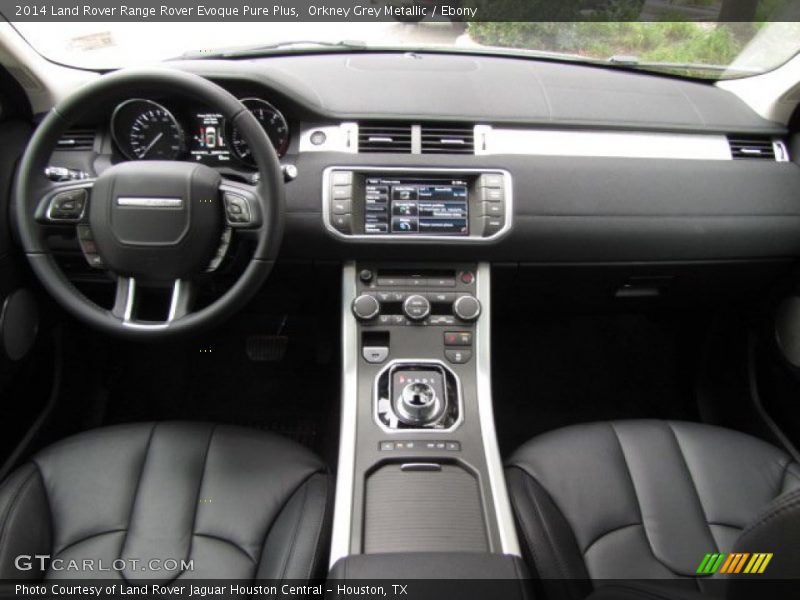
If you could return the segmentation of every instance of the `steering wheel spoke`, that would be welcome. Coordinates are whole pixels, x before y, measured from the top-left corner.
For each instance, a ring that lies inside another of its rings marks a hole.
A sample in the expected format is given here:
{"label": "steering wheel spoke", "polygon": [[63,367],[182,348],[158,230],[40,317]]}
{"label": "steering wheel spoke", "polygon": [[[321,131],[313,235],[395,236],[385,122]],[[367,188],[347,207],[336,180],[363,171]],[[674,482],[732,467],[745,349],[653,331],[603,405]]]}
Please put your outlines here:
{"label": "steering wheel spoke", "polygon": [[36,211],[36,219],[38,223],[53,226],[73,226],[80,223],[87,223],[91,191],[94,185],[94,178],[84,180],[51,184],[42,196]]}
{"label": "steering wheel spoke", "polygon": [[190,314],[192,310],[192,304],[195,294],[195,286],[191,281],[177,279],[172,285],[166,319],[162,321],[146,320],[138,318],[139,306],[139,298],[141,291],[145,286],[138,284],[135,278],[118,275],[116,283],[115,303],[111,310],[112,315],[121,321],[123,326],[141,329],[165,329],[174,321]]}

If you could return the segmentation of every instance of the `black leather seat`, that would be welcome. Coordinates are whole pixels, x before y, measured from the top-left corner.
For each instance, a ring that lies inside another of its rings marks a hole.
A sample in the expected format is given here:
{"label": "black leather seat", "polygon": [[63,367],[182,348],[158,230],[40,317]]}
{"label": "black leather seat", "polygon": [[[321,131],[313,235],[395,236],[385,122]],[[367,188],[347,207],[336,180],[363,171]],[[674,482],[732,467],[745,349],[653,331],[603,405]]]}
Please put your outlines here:
{"label": "black leather seat", "polygon": [[720,589],[708,576],[697,576],[698,568],[706,553],[774,553],[763,576],[800,578],[800,467],[785,452],[750,436],[712,426],[691,423],[638,420],[577,425],[541,435],[520,448],[508,461],[506,476],[526,560],[539,577],[559,582],[562,597],[584,598],[604,580],[656,579],[698,593]]}
{"label": "black leather seat", "polygon": [[[42,451],[15,472],[0,486],[0,579],[40,579],[44,577],[122,577],[130,581],[141,578],[166,582],[181,578],[280,579],[305,579],[321,575],[328,546],[329,478],[322,461],[301,446],[280,437],[245,428],[199,423],[163,422],[114,426],[72,436]],[[48,569],[18,570],[15,559],[19,556],[51,555]],[[69,568],[73,558],[82,566],[84,560],[94,560],[95,571]],[[113,571],[97,573],[100,562]],[[192,563],[184,569],[179,562]]]}

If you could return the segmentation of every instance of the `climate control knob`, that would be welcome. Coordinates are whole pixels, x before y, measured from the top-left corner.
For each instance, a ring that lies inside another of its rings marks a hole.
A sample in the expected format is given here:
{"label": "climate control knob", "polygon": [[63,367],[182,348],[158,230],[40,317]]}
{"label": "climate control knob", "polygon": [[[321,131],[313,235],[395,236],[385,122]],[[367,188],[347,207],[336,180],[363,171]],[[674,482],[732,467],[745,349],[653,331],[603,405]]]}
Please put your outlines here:
{"label": "climate control knob", "polygon": [[453,305],[453,313],[461,320],[467,322],[475,321],[480,316],[481,310],[481,305],[478,299],[470,295],[465,295],[457,298]]}
{"label": "climate control knob", "polygon": [[431,306],[429,301],[424,296],[418,295],[412,295],[407,298],[403,304],[403,313],[410,321],[421,321],[428,317],[431,311]]}
{"label": "climate control knob", "polygon": [[379,315],[380,311],[380,304],[376,298],[367,294],[362,294],[355,298],[352,303],[352,311],[355,317],[361,321],[367,321],[373,319]]}

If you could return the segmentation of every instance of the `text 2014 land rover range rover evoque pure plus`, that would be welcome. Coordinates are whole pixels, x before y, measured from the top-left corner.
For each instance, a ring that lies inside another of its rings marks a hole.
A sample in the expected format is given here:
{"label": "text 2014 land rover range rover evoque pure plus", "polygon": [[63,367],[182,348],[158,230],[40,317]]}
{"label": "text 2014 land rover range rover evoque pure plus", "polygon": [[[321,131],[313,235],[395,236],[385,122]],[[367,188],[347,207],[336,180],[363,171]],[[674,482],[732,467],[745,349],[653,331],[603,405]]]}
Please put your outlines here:
{"label": "text 2014 land rover range rover evoque pure plus", "polygon": [[[779,596],[800,576],[800,410],[800,304],[796,264],[800,253],[800,65],[797,23],[456,23],[426,19],[416,23],[215,23],[213,47],[192,54],[210,24],[8,22],[0,27],[1,365],[0,577],[19,595],[75,593],[74,578],[119,586],[102,592],[195,595],[204,589],[223,595],[401,594],[396,585],[427,597],[658,598]],[[330,43],[357,32],[365,42]],[[250,41],[261,46],[215,51]]]}

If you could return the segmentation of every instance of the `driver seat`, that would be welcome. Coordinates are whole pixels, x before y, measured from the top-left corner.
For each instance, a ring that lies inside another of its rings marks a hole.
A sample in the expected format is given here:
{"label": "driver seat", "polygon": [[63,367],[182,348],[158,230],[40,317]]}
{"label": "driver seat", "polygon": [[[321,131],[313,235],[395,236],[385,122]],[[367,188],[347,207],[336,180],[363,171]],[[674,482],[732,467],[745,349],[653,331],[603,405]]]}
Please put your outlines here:
{"label": "driver seat", "polygon": [[[322,461],[305,448],[275,435],[234,426],[181,422],[124,424],[97,429],[67,438],[41,451],[0,484],[0,579],[97,578],[148,579],[148,583],[180,584],[182,579],[309,579],[321,575],[327,553],[331,480]],[[40,561],[36,555],[49,555],[49,560]],[[86,561],[95,561],[87,571]]]}

